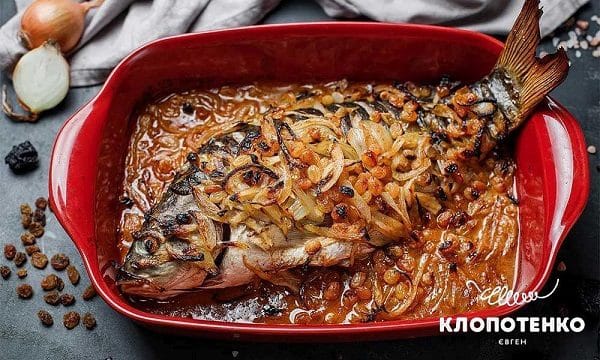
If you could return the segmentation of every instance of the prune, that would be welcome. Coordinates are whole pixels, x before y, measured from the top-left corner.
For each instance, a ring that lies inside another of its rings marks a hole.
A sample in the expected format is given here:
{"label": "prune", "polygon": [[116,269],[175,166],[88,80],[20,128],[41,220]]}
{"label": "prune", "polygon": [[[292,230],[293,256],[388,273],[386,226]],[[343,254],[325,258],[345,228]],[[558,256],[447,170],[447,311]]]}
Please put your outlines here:
{"label": "prune", "polygon": [[77,312],[73,311],[71,311],[66,313],[63,317],[63,323],[66,328],[70,330],[74,328],[79,324],[80,320],[80,316]]}
{"label": "prune", "polygon": [[39,310],[37,314],[38,318],[39,318],[43,325],[49,327],[53,325],[53,319],[50,313],[44,310]]}
{"label": "prune", "polygon": [[60,271],[64,270],[69,264],[70,263],[69,259],[66,255],[62,253],[59,253],[52,256],[51,261],[51,265],[55,270]]}
{"label": "prune", "polygon": [[13,147],[11,151],[5,156],[5,162],[14,173],[18,174],[22,174],[37,168],[39,164],[38,155],[37,151],[29,141],[26,141]]}

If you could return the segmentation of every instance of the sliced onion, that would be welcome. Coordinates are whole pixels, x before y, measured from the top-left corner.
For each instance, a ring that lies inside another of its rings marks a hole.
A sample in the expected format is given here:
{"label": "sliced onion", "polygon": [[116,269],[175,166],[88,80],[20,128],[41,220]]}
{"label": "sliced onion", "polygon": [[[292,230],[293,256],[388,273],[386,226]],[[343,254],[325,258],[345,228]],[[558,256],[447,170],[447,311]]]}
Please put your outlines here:
{"label": "sliced onion", "polygon": [[319,186],[319,191],[324,192],[330,189],[334,185],[335,185],[344,169],[344,155],[342,150],[339,144],[335,144],[333,148],[331,153],[332,157],[332,162],[328,165],[324,171],[323,176],[321,180],[328,179],[323,185]]}
{"label": "sliced onion", "polygon": [[41,112],[52,108],[59,104],[66,96],[69,88],[69,66],[67,62],[60,52],[55,43],[47,42],[45,44],[29,52],[22,56],[16,65],[12,77],[14,89],[19,101],[30,114],[28,115],[18,115],[13,112],[5,99],[3,106],[5,112],[10,117],[16,120],[25,121],[35,121]]}
{"label": "sliced onion", "polygon": [[428,159],[424,159],[424,164],[421,166],[408,172],[402,173],[395,171],[394,171],[392,175],[395,180],[403,182],[404,181],[414,178],[424,172],[430,167],[431,163],[432,162]]}
{"label": "sliced onion", "polygon": [[367,150],[364,134],[362,129],[355,128],[351,128],[347,134],[347,141],[354,149],[360,158]]}

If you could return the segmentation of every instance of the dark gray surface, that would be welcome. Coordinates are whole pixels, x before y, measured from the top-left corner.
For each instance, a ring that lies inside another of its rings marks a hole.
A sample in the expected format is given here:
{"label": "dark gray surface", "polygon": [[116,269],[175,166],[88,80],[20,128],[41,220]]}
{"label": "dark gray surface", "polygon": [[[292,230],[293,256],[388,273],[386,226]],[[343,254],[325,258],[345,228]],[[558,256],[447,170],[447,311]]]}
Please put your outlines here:
{"label": "dark gray surface", "polygon": [[[99,297],[87,303],[79,299],[74,308],[81,312],[90,311],[96,315],[98,326],[93,332],[80,327],[68,332],[61,324],[65,307],[51,308],[43,303],[39,280],[53,270],[38,271],[29,267],[29,276],[21,281],[14,275],[15,269],[12,263],[13,275],[9,281],[0,280],[0,359],[50,358],[55,359],[81,358],[100,359],[203,358],[275,359],[290,358],[319,359],[428,359],[432,358],[465,359],[599,359],[598,318],[586,316],[586,331],[578,334],[514,334],[527,340],[526,346],[500,346],[497,341],[504,336],[497,334],[473,334],[379,342],[339,344],[256,344],[194,339],[156,334],[140,327],[114,312]],[[67,99],[57,108],[49,112],[36,124],[13,123],[0,114],[0,155],[4,156],[14,144],[30,139],[41,154],[41,167],[26,176],[15,177],[5,166],[0,166],[0,245],[10,242],[18,245],[20,231],[18,207],[23,201],[32,202],[38,197],[47,194],[48,157],[55,134],[63,122],[98,91],[99,87],[72,89]],[[580,315],[575,294],[583,278],[600,279],[599,220],[600,191],[598,166],[600,162],[597,155],[590,155],[592,191],[586,211],[566,240],[558,256],[567,266],[567,271],[561,275],[560,292],[549,299],[529,305],[518,315],[535,316]],[[600,61],[587,52],[580,58],[571,57],[573,64],[569,78],[553,95],[581,121],[588,144],[600,145]],[[287,1],[266,18],[266,22],[314,21],[328,18],[313,2]],[[73,245],[54,218],[49,215],[47,233],[39,243],[45,253],[51,255],[59,251],[67,253],[78,268],[82,269],[81,261]],[[33,299],[25,301],[16,299],[15,288],[21,282],[33,283],[36,293]],[[55,316],[55,326],[50,329],[43,328],[35,315],[39,308],[47,308]],[[5,22],[14,12],[13,1],[0,0],[0,23]],[[595,0],[593,5],[585,7],[579,15],[588,20],[591,15],[600,13],[600,4]],[[88,282],[85,274],[77,288],[67,284],[66,290],[79,296]],[[9,263],[1,256],[0,265]],[[543,48],[550,49],[547,39]]]}

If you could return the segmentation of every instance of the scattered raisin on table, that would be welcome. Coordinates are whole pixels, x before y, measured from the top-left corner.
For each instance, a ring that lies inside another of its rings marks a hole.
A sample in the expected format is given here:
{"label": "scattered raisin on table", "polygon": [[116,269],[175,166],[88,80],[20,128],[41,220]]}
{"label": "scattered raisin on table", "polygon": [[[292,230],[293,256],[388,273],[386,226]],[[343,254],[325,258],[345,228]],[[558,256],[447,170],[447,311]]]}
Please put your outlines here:
{"label": "scattered raisin on table", "polygon": [[31,256],[35,253],[40,252],[40,250],[38,246],[36,245],[30,245],[25,247],[25,251],[27,254],[27,255]]}
{"label": "scattered raisin on table", "polygon": [[60,303],[64,306],[69,306],[74,304],[75,302],[75,297],[71,294],[69,294],[65,293],[60,296]]}
{"label": "scattered raisin on table", "polygon": [[47,199],[43,197],[40,197],[36,199],[35,204],[36,208],[43,210],[45,210],[48,204],[48,203]]}
{"label": "scattered raisin on table", "polygon": [[70,330],[74,328],[79,324],[80,320],[80,316],[77,312],[73,311],[71,311],[64,314],[63,319],[63,323],[66,328]]}
{"label": "scattered raisin on table", "polygon": [[42,224],[34,221],[34,222],[31,223],[28,229],[29,229],[29,232],[38,238],[44,235],[44,228]]}
{"label": "scattered raisin on table", "polygon": [[69,265],[67,268],[67,274],[70,281],[73,285],[77,285],[80,279],[80,275],[78,271],[73,265]]}
{"label": "scattered raisin on table", "polygon": [[48,291],[55,289],[58,287],[59,279],[60,279],[56,274],[51,274],[42,279],[41,284],[40,284],[43,290]]}
{"label": "scattered raisin on table", "polygon": [[27,269],[23,268],[22,268],[17,271],[17,276],[21,279],[25,278],[28,274]]}
{"label": "scattered raisin on table", "polygon": [[18,252],[15,254],[14,261],[14,262],[17,267],[21,267],[27,260],[26,254],[22,252]]}
{"label": "scattered raisin on table", "polygon": [[59,253],[52,256],[51,261],[51,265],[55,270],[60,271],[64,270],[70,263],[69,258],[63,253]]}
{"label": "scattered raisin on table", "polygon": [[27,231],[23,233],[22,234],[20,238],[24,246],[27,246],[36,244],[36,239],[34,235],[31,232]]}
{"label": "scattered raisin on table", "polygon": [[57,287],[55,288],[59,291],[62,291],[64,288],[64,283],[62,279],[63,278],[58,277],[57,283]]}
{"label": "scattered raisin on table", "polygon": [[48,262],[48,259],[46,255],[40,252],[36,252],[32,254],[31,262],[33,266],[39,269],[43,269],[47,266]]}
{"label": "scattered raisin on table", "polygon": [[44,210],[42,210],[38,208],[35,209],[33,216],[33,221],[38,223],[42,225],[40,226],[45,226],[46,224],[46,216]]}
{"label": "scattered raisin on table", "polygon": [[6,244],[4,247],[4,254],[5,258],[9,260],[13,260],[15,256],[17,251],[15,246],[12,244]]}
{"label": "scattered raisin on table", "polygon": [[37,314],[38,317],[43,325],[49,327],[53,325],[53,319],[51,315],[48,311],[44,310],[39,310]]}
{"label": "scattered raisin on table", "polygon": [[60,295],[58,291],[57,290],[53,290],[44,295],[44,300],[47,304],[55,306],[59,304],[60,302]]}
{"label": "scattered raisin on table", "polygon": [[30,284],[22,284],[18,286],[16,290],[19,297],[23,299],[27,299],[31,298],[33,294],[33,290]]}
{"label": "scattered raisin on table", "polygon": [[31,214],[21,214],[21,223],[24,229],[27,229],[31,224],[33,219]]}
{"label": "scattered raisin on table", "polygon": [[9,167],[15,174],[22,174],[27,172],[33,170],[38,167],[39,163],[37,150],[33,146],[28,140],[24,142],[12,147],[12,149],[5,157],[5,162]]}
{"label": "scattered raisin on table", "polygon": [[7,266],[3,265],[4,266],[0,266],[0,276],[2,276],[2,278],[6,280],[7,279],[10,277],[11,273],[11,269]]}
{"label": "scattered raisin on table", "polygon": [[82,322],[86,329],[91,330],[95,328],[97,324],[96,321],[95,317],[90,313],[86,313],[83,315]]}
{"label": "scattered raisin on table", "polygon": [[30,217],[33,213],[33,212],[29,204],[25,203],[22,203],[20,206],[20,213],[24,215],[30,215]]}
{"label": "scattered raisin on table", "polygon": [[96,292],[94,287],[91,285],[89,285],[84,291],[82,295],[82,297],[85,301],[89,301],[90,300],[96,296]]}

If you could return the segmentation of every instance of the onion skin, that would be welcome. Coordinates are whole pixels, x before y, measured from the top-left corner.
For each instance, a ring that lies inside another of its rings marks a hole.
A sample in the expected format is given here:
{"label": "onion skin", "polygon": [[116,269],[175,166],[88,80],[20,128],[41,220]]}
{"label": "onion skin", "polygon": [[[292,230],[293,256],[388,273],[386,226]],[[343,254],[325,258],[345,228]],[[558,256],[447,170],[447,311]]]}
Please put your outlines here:
{"label": "onion skin", "polygon": [[85,15],[89,9],[100,5],[104,0],[99,0],[81,3],[74,2],[73,0],[36,0],[27,8],[22,17],[21,22],[21,36],[27,48],[31,50],[40,46],[47,41],[54,41],[59,45],[62,52],[65,53],[71,50],[76,46],[84,31]]}

